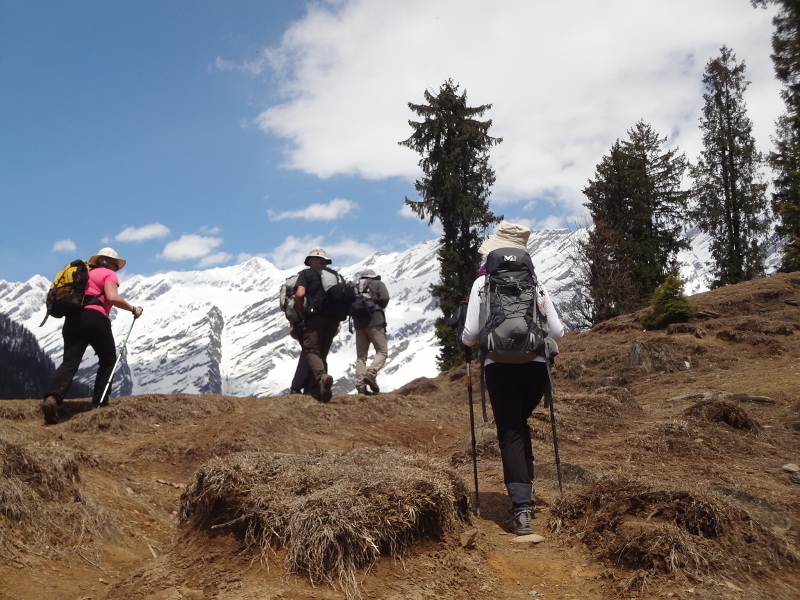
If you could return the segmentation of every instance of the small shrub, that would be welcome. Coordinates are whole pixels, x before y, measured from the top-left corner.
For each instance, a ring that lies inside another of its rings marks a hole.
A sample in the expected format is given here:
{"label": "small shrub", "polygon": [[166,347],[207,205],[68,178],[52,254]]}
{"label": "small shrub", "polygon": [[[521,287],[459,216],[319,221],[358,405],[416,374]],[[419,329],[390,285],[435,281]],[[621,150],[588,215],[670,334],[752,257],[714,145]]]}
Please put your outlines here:
{"label": "small shrub", "polygon": [[695,310],[684,294],[684,282],[677,277],[677,273],[673,271],[655,291],[651,303],[651,310],[642,317],[641,322],[646,329],[662,329],[673,323],[687,322],[694,316]]}

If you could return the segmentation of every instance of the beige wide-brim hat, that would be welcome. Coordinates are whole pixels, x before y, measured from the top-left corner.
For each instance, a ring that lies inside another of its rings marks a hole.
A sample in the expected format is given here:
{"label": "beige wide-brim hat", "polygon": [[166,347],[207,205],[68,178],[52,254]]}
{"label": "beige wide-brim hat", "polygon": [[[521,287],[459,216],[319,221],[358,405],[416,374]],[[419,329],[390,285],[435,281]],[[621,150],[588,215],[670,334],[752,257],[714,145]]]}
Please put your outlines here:
{"label": "beige wide-brim hat", "polygon": [[331,264],[332,260],[328,258],[324,250],[320,247],[315,247],[310,251],[305,260],[304,263],[307,267],[309,264],[309,259],[314,258],[320,258],[324,260],[327,264]]}
{"label": "beige wide-brim hat", "polygon": [[123,268],[127,261],[119,257],[117,253],[114,249],[109,247],[105,247],[98,251],[98,253],[92,256],[89,260],[89,264],[95,265],[98,258],[103,257],[107,257],[115,260],[118,266],[118,270]]}
{"label": "beige wide-brim hat", "polygon": [[488,255],[492,251],[501,248],[513,248],[527,250],[527,242],[531,232],[530,228],[522,225],[511,223],[506,221],[502,221],[495,232],[479,247],[479,252],[484,255]]}

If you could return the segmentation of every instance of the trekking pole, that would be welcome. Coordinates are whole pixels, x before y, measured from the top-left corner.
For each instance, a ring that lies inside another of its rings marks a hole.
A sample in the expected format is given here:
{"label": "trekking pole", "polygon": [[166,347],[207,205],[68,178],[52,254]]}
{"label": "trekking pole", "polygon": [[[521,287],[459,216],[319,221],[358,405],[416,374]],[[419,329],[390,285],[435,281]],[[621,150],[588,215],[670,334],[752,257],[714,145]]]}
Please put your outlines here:
{"label": "trekking pole", "polygon": [[473,471],[475,491],[475,505],[474,514],[479,517],[480,514],[479,504],[478,483],[477,456],[477,450],[472,388],[471,369],[471,349],[465,346],[467,383],[471,431],[471,439],[473,466]]}
{"label": "trekking pole", "polygon": [[562,475],[556,427],[556,421],[553,404],[553,383],[550,362],[549,349],[546,345],[545,356],[545,360],[548,377],[548,385],[545,394],[545,406],[549,405],[553,438],[555,459],[557,471],[559,490],[563,497]]}
{"label": "trekking pole", "polygon": [[[466,366],[467,384],[469,407],[473,471],[475,493],[474,514],[478,517],[480,513],[479,502],[478,476],[477,463],[477,448],[473,402],[473,393],[471,373],[471,349],[465,345],[464,347]],[[460,339],[463,331],[466,318],[467,303],[462,300],[454,316],[449,320],[449,324],[455,331]]]}
{"label": "trekking pole", "polygon": [[121,357],[126,347],[127,341],[131,333],[134,324],[136,320],[135,316],[128,331],[118,354],[113,368],[100,400],[101,405],[105,399],[115,372],[119,363]]}

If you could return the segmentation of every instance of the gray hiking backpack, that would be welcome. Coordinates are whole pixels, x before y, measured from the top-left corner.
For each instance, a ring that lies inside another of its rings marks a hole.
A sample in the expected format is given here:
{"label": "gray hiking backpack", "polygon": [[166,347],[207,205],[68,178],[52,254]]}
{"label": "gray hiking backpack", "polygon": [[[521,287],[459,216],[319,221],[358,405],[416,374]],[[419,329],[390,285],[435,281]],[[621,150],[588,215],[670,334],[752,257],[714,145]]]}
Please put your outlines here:
{"label": "gray hiking backpack", "polygon": [[[298,274],[295,274],[286,279],[285,282],[281,285],[280,292],[279,304],[287,319],[292,323],[296,323],[301,320],[297,312],[294,301]],[[304,297],[304,306],[307,304],[306,300]]]}
{"label": "gray hiking backpack", "polygon": [[539,309],[537,300],[542,291],[539,285],[530,256],[524,249],[502,248],[490,252],[487,257],[485,283],[481,296],[479,344],[482,356],[496,362],[515,363],[529,362],[538,356],[550,356],[547,339],[547,327],[546,318]]}
{"label": "gray hiking backpack", "polygon": [[361,321],[369,321],[376,311],[383,311],[373,297],[372,290],[369,284],[374,280],[371,278],[361,278],[356,286],[356,291],[357,295],[350,308],[350,314],[352,318]]}

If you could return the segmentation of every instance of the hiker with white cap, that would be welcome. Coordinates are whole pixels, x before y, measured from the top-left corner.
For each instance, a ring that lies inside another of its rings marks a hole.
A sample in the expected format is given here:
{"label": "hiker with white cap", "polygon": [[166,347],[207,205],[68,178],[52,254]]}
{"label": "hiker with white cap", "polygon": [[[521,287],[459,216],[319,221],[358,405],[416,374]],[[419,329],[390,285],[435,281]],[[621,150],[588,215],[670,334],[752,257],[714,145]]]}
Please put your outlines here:
{"label": "hiker with white cap", "polygon": [[[527,275],[532,285],[524,303],[527,314],[521,332],[497,329],[491,335],[516,337],[525,343],[534,337],[543,343],[545,336],[531,336],[536,320],[541,320],[547,329],[546,336],[556,341],[564,335],[564,328],[546,290],[536,279],[526,244],[531,232],[528,227],[503,221],[478,250],[486,257],[486,274],[478,277],[472,286],[461,340],[469,347],[481,342],[481,352],[485,357],[485,380],[495,421],[504,474],[504,480],[512,507],[509,517],[503,524],[508,531],[520,535],[531,534],[531,508],[533,501],[534,459],[528,419],[549,388],[550,382],[547,363],[548,351],[541,352],[542,344],[520,350],[511,345],[496,351],[487,351],[487,347],[500,346],[504,340],[496,338],[489,340],[487,325],[503,319],[508,323],[519,317],[521,302],[515,298],[517,314],[507,313],[495,320],[492,312],[504,312],[498,308],[503,290],[491,286],[514,270]],[[518,288],[512,285],[506,289]]]}
{"label": "hiker with white cap", "polygon": [[332,261],[321,247],[315,247],[309,253],[303,263],[308,267],[298,274],[294,300],[297,314],[303,322],[303,329],[301,343],[312,373],[306,392],[322,403],[329,403],[332,397],[333,378],[327,371],[327,357],[334,338],[339,330],[341,319],[337,316],[326,313],[322,308],[325,294],[331,284],[326,285],[331,277],[335,282],[342,277],[327,267]]}
{"label": "hiker with white cap", "polygon": [[[355,371],[356,391],[361,394],[376,394],[380,392],[377,380],[378,373],[385,364],[388,354],[385,310],[390,298],[388,289],[373,269],[365,269],[361,274],[357,285],[358,299],[351,310],[355,335],[357,357]],[[366,364],[370,345],[374,346],[375,354],[369,366]]]}
{"label": "hiker with white cap", "polygon": [[108,405],[109,384],[116,361],[116,349],[109,316],[111,308],[115,307],[131,312],[135,319],[141,316],[143,309],[132,305],[118,294],[119,279],[116,274],[126,263],[113,248],[105,247],[89,259],[89,278],[86,287],[86,295],[89,299],[78,312],[66,315],[62,331],[64,346],[63,359],[45,393],[42,409],[46,424],[55,424],[59,422],[58,409],[69,389],[87,347],[91,346],[97,355],[98,364],[93,391],[92,404],[95,408]]}

